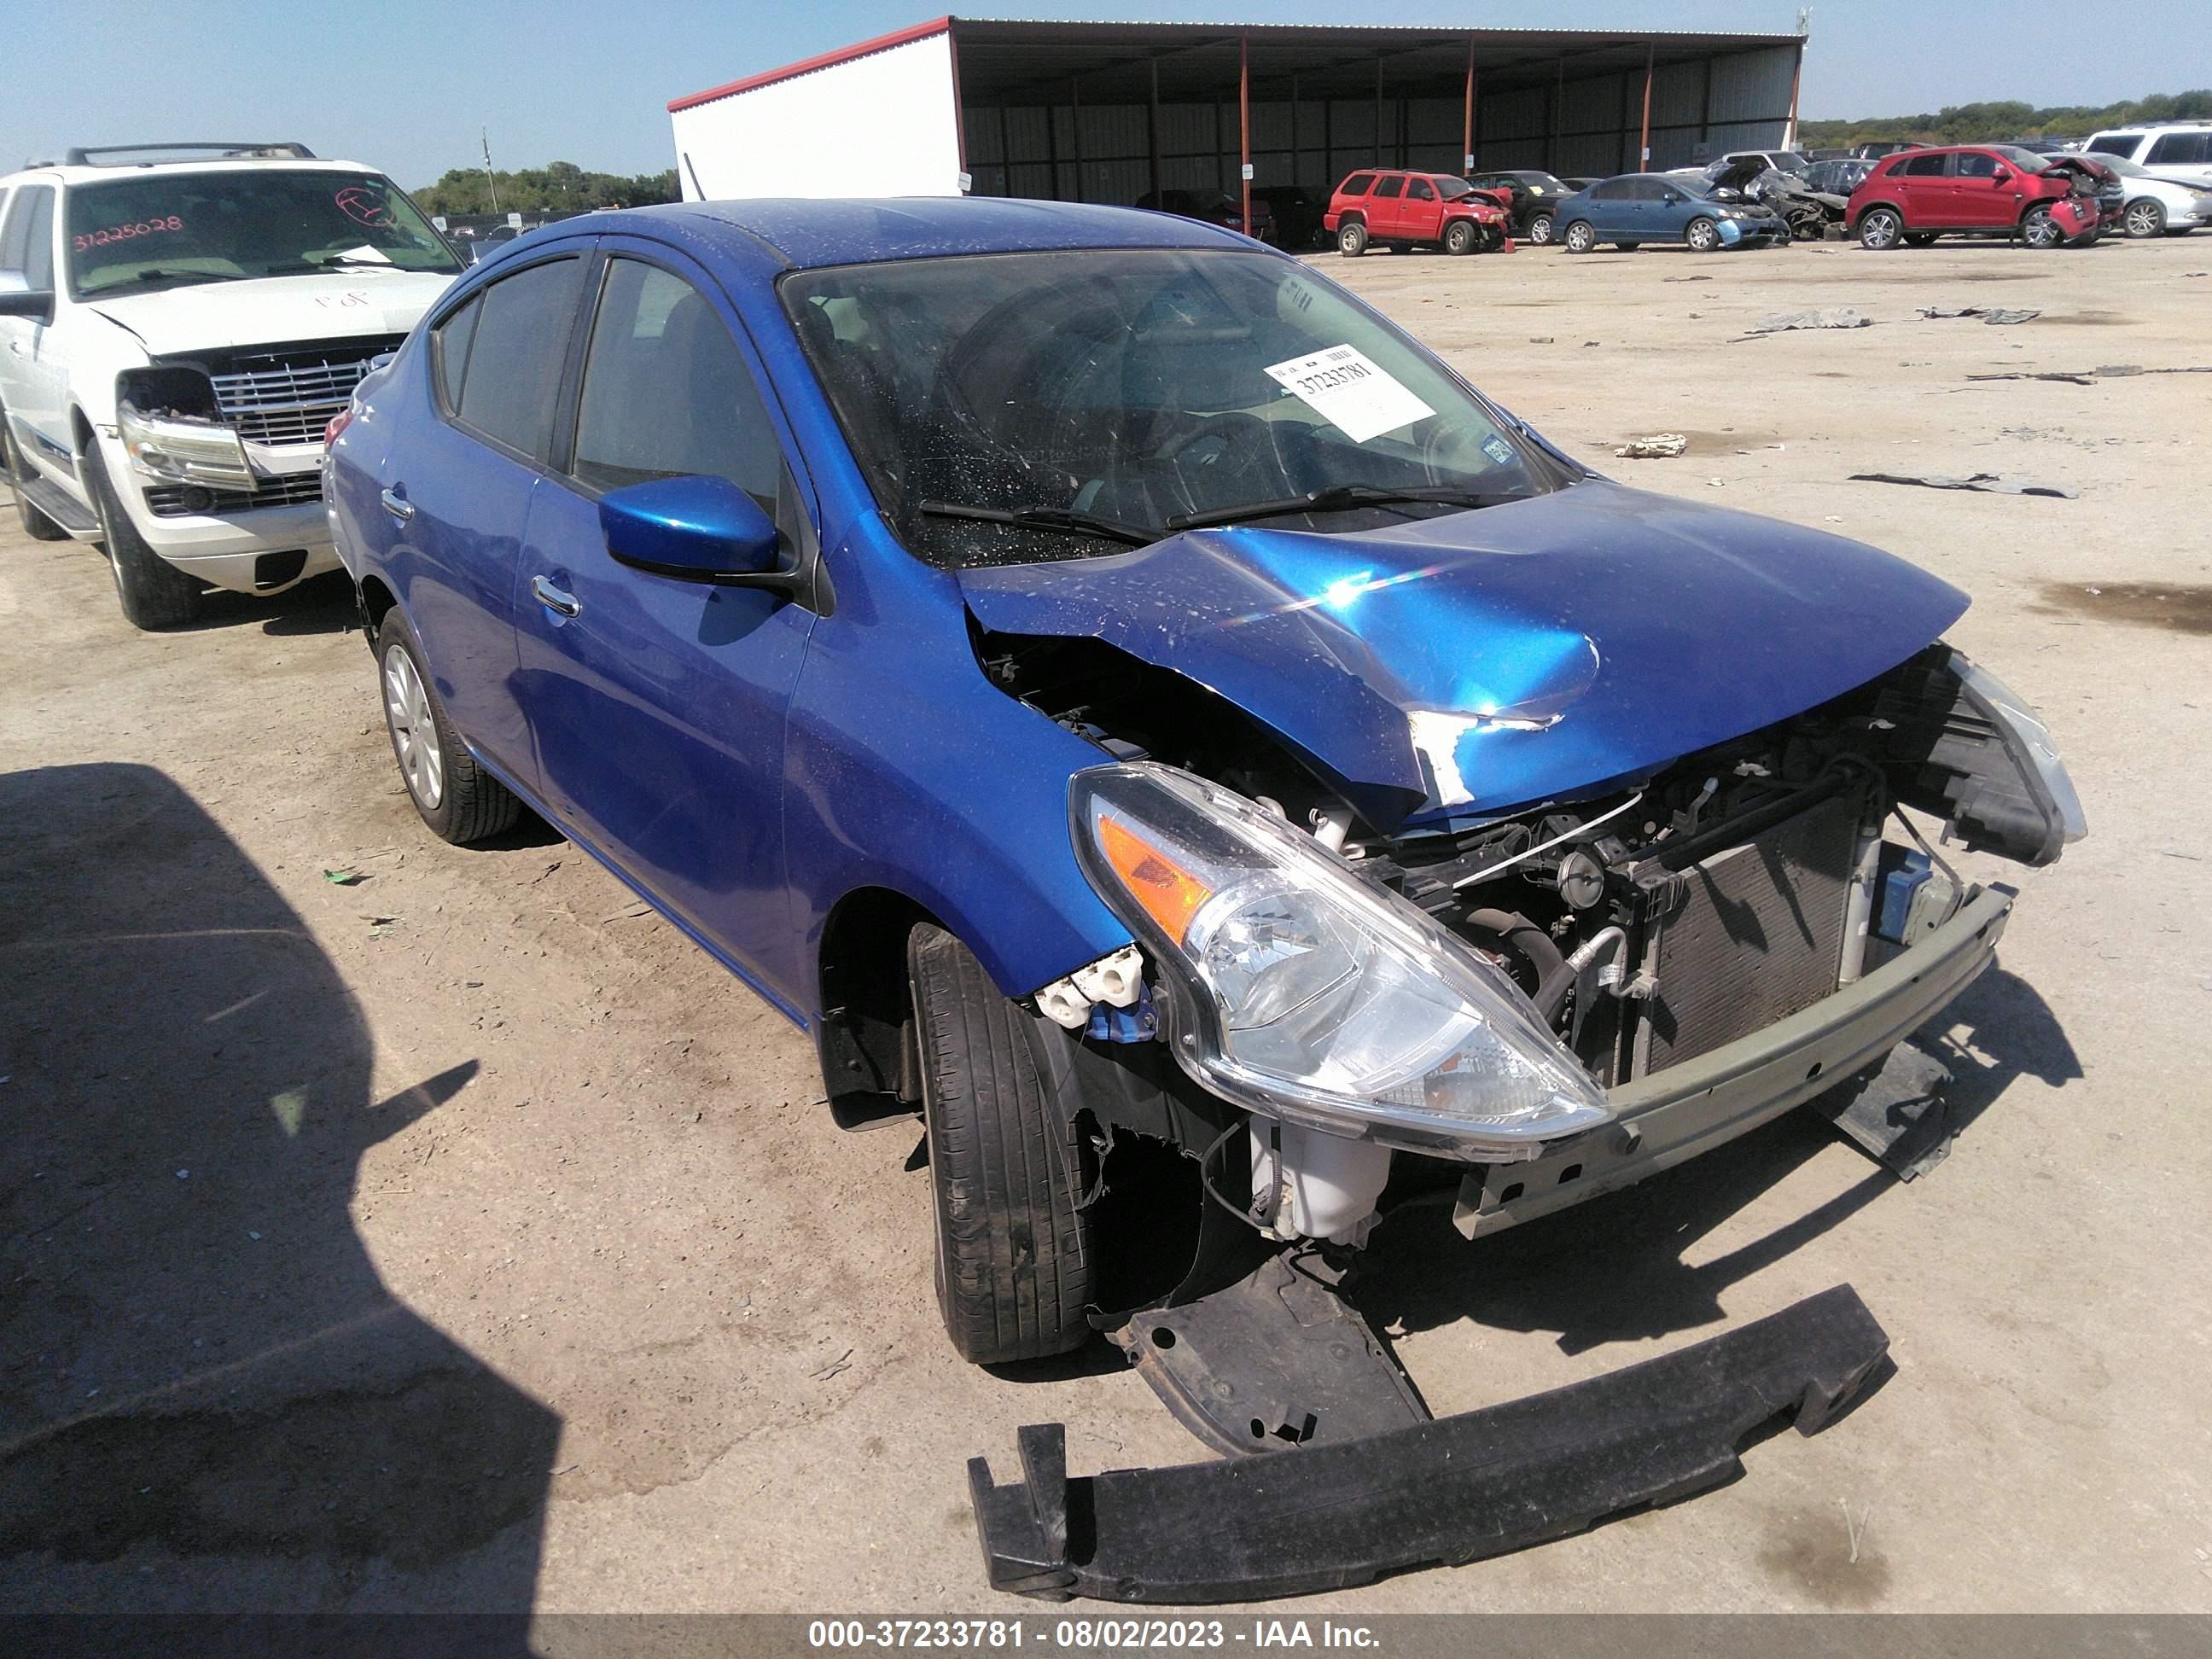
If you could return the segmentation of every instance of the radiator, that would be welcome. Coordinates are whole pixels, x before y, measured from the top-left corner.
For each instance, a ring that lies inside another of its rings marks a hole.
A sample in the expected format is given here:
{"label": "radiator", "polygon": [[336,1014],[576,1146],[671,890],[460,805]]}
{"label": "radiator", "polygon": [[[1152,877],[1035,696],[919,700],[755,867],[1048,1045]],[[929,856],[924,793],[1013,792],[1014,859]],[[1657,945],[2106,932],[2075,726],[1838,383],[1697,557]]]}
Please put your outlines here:
{"label": "radiator", "polygon": [[1645,1006],[1644,1040],[1638,1042],[1639,1072],[1650,1073],[1711,1051],[1799,1012],[1833,993],[1838,986],[1851,870],[1863,807],[1856,794],[1820,803],[1747,842],[1719,852],[1683,872],[1647,924],[1645,962],[1656,974],[1658,989]]}

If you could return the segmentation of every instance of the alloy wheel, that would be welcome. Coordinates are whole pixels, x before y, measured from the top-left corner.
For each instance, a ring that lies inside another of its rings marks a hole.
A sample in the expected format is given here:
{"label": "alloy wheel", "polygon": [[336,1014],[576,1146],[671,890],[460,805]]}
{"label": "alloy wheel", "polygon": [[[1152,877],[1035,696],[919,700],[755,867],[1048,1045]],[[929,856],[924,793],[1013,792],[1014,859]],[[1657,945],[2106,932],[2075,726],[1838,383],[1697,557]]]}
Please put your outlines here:
{"label": "alloy wheel", "polygon": [[2147,238],[2161,234],[2165,228],[2165,215],[2157,203],[2148,200],[2142,200],[2130,204],[2126,211],[2125,228],[2128,234],[2134,237]]}
{"label": "alloy wheel", "polygon": [[2048,208],[2039,207],[2030,212],[2022,223],[2021,233],[2023,240],[2031,248],[2045,249],[2056,246],[2063,237],[2053,215]]}
{"label": "alloy wheel", "polygon": [[443,757],[428,694],[412,659],[404,647],[395,645],[386,652],[383,675],[387,719],[398,761],[410,792],[422,807],[434,811],[442,799],[444,782]]}
{"label": "alloy wheel", "polygon": [[1861,239],[1863,246],[1871,250],[1885,251],[1896,246],[1901,229],[1901,222],[1895,215],[1886,210],[1880,210],[1867,216],[1861,227]]}

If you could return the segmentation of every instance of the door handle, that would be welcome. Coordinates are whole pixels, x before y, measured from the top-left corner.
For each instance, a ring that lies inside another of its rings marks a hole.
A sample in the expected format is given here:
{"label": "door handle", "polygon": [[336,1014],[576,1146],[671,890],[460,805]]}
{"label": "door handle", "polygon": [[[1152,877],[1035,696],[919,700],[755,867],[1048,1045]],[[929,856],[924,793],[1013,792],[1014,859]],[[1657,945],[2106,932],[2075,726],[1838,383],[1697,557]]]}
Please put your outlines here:
{"label": "door handle", "polygon": [[531,586],[533,596],[546,608],[563,617],[573,617],[580,613],[580,603],[570,593],[556,586],[546,576],[540,574],[532,577]]}
{"label": "door handle", "polygon": [[380,499],[385,510],[402,524],[411,519],[415,512],[413,506],[392,489],[386,488],[381,491]]}

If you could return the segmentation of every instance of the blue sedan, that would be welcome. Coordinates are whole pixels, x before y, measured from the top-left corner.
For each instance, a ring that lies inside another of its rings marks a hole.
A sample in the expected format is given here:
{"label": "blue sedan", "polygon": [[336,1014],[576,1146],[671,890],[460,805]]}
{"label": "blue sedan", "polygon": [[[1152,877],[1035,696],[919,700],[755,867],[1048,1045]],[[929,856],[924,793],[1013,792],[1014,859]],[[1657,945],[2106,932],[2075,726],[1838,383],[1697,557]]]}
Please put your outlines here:
{"label": "blue sedan", "polygon": [[469,844],[540,813],[813,1039],[837,1121],[921,1120],[935,1198],[938,1295],[951,1340],[978,1363],[1065,1352],[1102,1328],[1141,1347],[1128,1312],[1199,1295],[1222,1231],[1259,1249],[1352,1251],[1389,1208],[1442,1197],[1476,1236],[1641,1179],[1871,1067],[1988,965],[2010,897],[1960,878],[1891,817],[1909,805],[1948,821],[1955,842],[2041,865],[2083,828],[2063,765],[2030,706],[1940,640],[1967,599],[1913,566],[1837,536],[1625,488],[1588,472],[1360,301],[1299,262],[1216,228],[1152,213],[1009,200],[699,204],[575,218],[522,239],[465,274],[335,423],[325,484],[337,542],[356,588],[398,772],[432,832]]}
{"label": "blue sedan", "polygon": [[1720,199],[1707,181],[1671,174],[1637,173],[1605,179],[1555,204],[1555,236],[1571,253],[1586,253],[1600,242],[1609,242],[1626,252],[1648,242],[1676,242],[1700,253],[1729,247],[1787,245],[1790,237],[1786,222],[1759,204]]}

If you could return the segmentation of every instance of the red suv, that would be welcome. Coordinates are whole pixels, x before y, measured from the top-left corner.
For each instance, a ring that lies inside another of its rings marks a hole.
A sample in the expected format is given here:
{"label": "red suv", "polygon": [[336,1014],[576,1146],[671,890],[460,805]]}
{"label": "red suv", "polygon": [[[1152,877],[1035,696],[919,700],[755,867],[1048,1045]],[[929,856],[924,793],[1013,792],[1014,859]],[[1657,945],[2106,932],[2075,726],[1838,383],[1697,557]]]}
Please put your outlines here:
{"label": "red suv", "polygon": [[1882,159],[1850,197],[1846,222],[1868,250],[1887,251],[1902,245],[1925,246],[1944,234],[2016,236],[2032,247],[2048,247],[2095,240],[2100,216],[2094,184],[2073,171],[2054,167],[2050,159],[2008,146],[1917,149]]}
{"label": "red suv", "polygon": [[1512,248],[1505,213],[1490,194],[1474,191],[1465,179],[1454,175],[1372,168],[1351,174],[1336,188],[1322,220],[1323,228],[1334,235],[1339,253],[1350,258],[1361,254],[1371,243],[1404,249],[1418,245],[1439,246],[1449,254]]}

